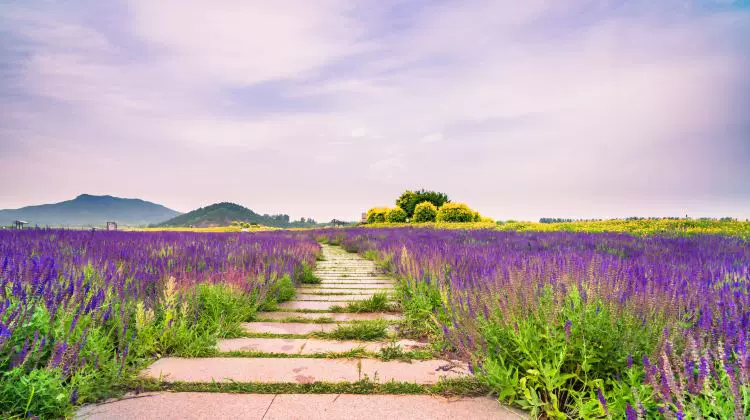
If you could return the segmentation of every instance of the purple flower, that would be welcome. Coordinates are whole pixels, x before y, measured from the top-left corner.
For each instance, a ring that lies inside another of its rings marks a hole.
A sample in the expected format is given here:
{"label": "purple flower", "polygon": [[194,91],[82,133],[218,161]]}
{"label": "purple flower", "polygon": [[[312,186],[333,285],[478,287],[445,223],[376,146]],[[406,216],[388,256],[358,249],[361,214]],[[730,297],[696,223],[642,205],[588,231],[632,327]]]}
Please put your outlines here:
{"label": "purple flower", "polygon": [[610,415],[609,412],[606,399],[600,387],[597,390],[597,397],[601,407],[607,417]]}
{"label": "purple flower", "polygon": [[634,420],[638,419],[638,415],[637,413],[630,403],[631,402],[627,402],[626,405],[626,416],[627,420]]}

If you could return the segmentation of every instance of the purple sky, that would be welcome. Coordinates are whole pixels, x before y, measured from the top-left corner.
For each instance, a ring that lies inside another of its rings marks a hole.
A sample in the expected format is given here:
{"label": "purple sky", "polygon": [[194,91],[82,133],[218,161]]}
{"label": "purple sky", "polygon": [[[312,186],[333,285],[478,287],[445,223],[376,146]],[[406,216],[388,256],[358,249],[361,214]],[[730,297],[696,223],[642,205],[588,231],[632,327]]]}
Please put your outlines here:
{"label": "purple sky", "polygon": [[220,201],[234,201],[262,213],[285,212],[297,217],[353,219],[371,205],[391,205],[401,190],[421,187],[440,190],[494,218],[532,220],[540,217],[707,216],[750,217],[750,2],[722,0],[441,1],[415,0],[186,1],[182,0],[74,1],[0,1],[0,209],[63,200],[85,193],[144,198],[183,211]]}

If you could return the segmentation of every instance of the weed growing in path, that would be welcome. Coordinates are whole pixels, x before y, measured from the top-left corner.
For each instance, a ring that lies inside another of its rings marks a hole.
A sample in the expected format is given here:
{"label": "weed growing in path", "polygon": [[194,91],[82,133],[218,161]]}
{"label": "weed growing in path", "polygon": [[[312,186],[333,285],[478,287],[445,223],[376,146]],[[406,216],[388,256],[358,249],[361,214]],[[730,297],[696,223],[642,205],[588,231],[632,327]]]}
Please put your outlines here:
{"label": "weed growing in path", "polygon": [[385,361],[397,360],[405,362],[410,362],[413,360],[428,360],[434,358],[432,351],[421,349],[410,350],[410,351],[405,350],[399,345],[394,340],[387,346],[381,348],[377,355],[380,360]]}
{"label": "weed growing in path", "polygon": [[342,312],[360,313],[369,312],[387,312],[392,311],[395,309],[389,301],[387,293],[377,293],[365,300],[357,301],[348,303],[344,310],[338,309]]}
{"label": "weed growing in path", "polygon": [[313,334],[318,337],[339,340],[348,340],[371,341],[381,339],[387,337],[389,323],[384,320],[365,320],[363,321],[356,321],[346,324],[339,324],[336,329],[329,332],[320,333]]}

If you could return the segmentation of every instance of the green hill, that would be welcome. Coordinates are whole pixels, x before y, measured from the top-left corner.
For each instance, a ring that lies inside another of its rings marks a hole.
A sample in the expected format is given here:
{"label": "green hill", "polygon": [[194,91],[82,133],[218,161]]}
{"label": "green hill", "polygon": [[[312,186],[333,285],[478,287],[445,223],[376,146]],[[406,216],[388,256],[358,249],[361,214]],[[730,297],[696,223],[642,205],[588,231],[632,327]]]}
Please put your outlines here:
{"label": "green hill", "polygon": [[259,224],[260,225],[283,228],[288,227],[305,227],[317,225],[315,221],[311,219],[302,219],[299,221],[290,222],[289,216],[285,214],[271,215],[266,214],[261,215],[247,208],[237,204],[226,202],[222,202],[203,207],[178,216],[164,222],[154,225],[156,227],[208,227],[227,226],[236,221]]}
{"label": "green hill", "polygon": [[130,199],[115,197],[107,195],[101,196],[82,194],[74,199],[57,203],[31,206],[15,209],[0,210],[0,226],[11,225],[15,219],[27,221],[32,225],[45,226],[63,226],[67,227],[84,226],[102,226],[108,221],[114,221],[121,225],[135,226],[146,225],[160,222],[176,216],[181,213],[157,204],[139,199]]}

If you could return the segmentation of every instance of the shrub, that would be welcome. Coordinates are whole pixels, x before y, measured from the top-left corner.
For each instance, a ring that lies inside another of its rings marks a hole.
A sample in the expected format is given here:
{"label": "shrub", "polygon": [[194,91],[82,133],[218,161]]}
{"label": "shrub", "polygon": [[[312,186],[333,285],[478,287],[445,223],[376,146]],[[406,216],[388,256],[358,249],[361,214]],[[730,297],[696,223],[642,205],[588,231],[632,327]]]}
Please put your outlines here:
{"label": "shrub", "polygon": [[436,219],[440,222],[473,222],[475,217],[474,213],[466,204],[458,203],[446,203],[438,210]]}
{"label": "shrub", "polygon": [[408,218],[413,217],[417,205],[423,202],[430,202],[438,208],[450,201],[447,195],[443,193],[432,191],[427,191],[423,189],[418,191],[414,191],[406,190],[396,201],[396,205],[405,211]]}
{"label": "shrub", "polygon": [[386,220],[386,214],[389,209],[387,208],[371,208],[367,213],[366,218],[368,223],[384,223]]}
{"label": "shrub", "polygon": [[416,223],[434,222],[438,213],[437,207],[433,204],[429,202],[422,202],[417,205],[414,211],[414,214],[411,220]]}
{"label": "shrub", "polygon": [[299,269],[296,270],[296,277],[298,282],[302,284],[319,284],[323,281],[315,275],[313,269],[309,266],[305,264],[302,264]]}
{"label": "shrub", "polygon": [[385,217],[386,221],[390,223],[403,223],[407,221],[407,214],[404,210],[399,207],[395,207],[397,208],[390,209],[386,212]]}

